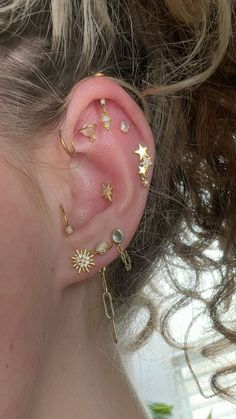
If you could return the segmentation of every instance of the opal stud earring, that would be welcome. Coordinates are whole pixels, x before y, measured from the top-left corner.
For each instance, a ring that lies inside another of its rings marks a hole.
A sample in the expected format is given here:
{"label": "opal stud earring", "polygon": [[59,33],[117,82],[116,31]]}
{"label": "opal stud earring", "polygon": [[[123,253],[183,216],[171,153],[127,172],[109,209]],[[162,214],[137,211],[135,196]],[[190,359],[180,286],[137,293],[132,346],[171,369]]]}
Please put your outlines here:
{"label": "opal stud earring", "polygon": [[113,230],[112,235],[112,241],[116,244],[117,250],[120,255],[123,262],[127,271],[130,271],[132,268],[131,259],[127,251],[122,247],[121,243],[122,243],[124,239],[124,235],[123,231],[117,228]]}
{"label": "opal stud earring", "polygon": [[125,134],[127,134],[129,131],[130,127],[128,123],[126,121],[122,120],[120,124],[120,130]]}
{"label": "opal stud earring", "polygon": [[60,205],[60,209],[61,209],[64,220],[64,224],[65,224],[64,228],[66,233],[68,234],[72,234],[74,232],[74,228],[70,223],[69,225],[68,219],[66,215],[65,211],[62,205]]}

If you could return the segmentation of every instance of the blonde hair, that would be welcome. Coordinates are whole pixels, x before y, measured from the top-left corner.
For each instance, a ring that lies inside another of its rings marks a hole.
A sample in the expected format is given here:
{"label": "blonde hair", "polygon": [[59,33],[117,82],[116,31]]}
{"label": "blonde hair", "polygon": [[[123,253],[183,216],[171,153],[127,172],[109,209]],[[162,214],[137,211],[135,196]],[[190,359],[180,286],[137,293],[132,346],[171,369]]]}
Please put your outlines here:
{"label": "blonde hair", "polygon": [[[42,145],[43,134],[54,130],[61,123],[72,89],[76,82],[98,71],[102,71],[122,84],[145,109],[153,132],[157,148],[157,158],[147,204],[140,225],[128,249],[132,257],[134,270],[128,273],[123,271],[118,259],[110,265],[109,287],[115,300],[115,306],[120,331],[126,331],[125,345],[126,351],[134,351],[143,346],[157,328],[172,345],[187,349],[187,344],[182,345],[171,336],[169,322],[176,312],[192,300],[202,301],[225,348],[225,341],[236,344],[236,333],[225,326],[221,317],[220,306],[227,301],[229,310],[234,288],[232,284],[233,262],[235,255],[234,237],[235,219],[234,192],[233,181],[236,177],[235,152],[232,147],[234,130],[236,126],[235,107],[233,99],[235,92],[233,78],[236,74],[233,45],[234,14],[231,1],[217,0],[142,0],[46,0],[12,0],[0,7],[0,51],[1,57],[0,80],[0,133],[3,145],[21,166],[23,172],[31,170],[21,157],[27,153],[31,156],[35,148]],[[171,308],[162,306],[162,286],[158,285],[157,267],[170,263],[174,255],[195,270],[195,280],[187,287],[182,285],[179,279],[170,275],[167,280],[171,283],[173,294],[169,296]],[[198,286],[201,270],[214,268],[222,272],[222,265],[226,266],[226,271],[210,299],[203,299]],[[129,326],[143,307],[148,311],[149,318],[145,327],[135,336],[129,337]],[[212,390],[227,398],[230,392],[216,381],[222,374],[236,372],[236,366],[231,365],[229,369],[219,370],[212,377]],[[205,251],[215,239],[224,244],[224,256],[218,262],[205,256]],[[186,229],[195,234],[197,240],[188,244],[182,236]],[[155,289],[157,293],[155,299],[148,294],[147,289]],[[209,348],[202,353],[206,356],[211,352]]]}

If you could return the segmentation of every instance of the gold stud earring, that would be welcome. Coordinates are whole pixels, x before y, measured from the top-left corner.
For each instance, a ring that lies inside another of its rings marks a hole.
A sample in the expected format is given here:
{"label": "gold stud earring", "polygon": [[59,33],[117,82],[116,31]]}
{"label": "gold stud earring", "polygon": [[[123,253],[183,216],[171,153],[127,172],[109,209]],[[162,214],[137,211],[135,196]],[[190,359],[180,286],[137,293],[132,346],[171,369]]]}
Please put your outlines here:
{"label": "gold stud earring", "polygon": [[84,124],[79,130],[84,136],[88,137],[89,141],[94,142],[96,140],[95,129],[96,124],[94,123],[90,123],[88,124]]}
{"label": "gold stud earring", "polygon": [[67,145],[66,145],[61,133],[61,130],[59,130],[59,135],[60,141],[64,149],[69,156],[74,157],[76,154],[75,146],[73,140],[71,142],[71,149],[69,149]]}
{"label": "gold stud earring", "polygon": [[120,255],[123,262],[127,271],[130,271],[132,268],[131,259],[127,251],[122,247],[121,243],[123,242],[124,238],[124,233],[119,229],[117,228],[113,230],[112,235],[112,241],[116,244],[117,250]]}
{"label": "gold stud earring", "polygon": [[113,339],[115,343],[118,343],[118,340],[116,328],[114,321],[114,310],[111,293],[108,291],[105,274],[106,270],[106,267],[101,268],[99,271],[102,282],[103,288],[103,292],[102,297],[106,316],[110,321],[111,327],[112,329]]}
{"label": "gold stud earring", "polygon": [[73,256],[69,258],[72,263],[72,266],[77,272],[79,274],[86,271],[88,274],[91,268],[91,267],[95,265],[93,252],[87,249],[76,249]]}
{"label": "gold stud earring", "polygon": [[112,202],[113,198],[113,193],[114,187],[109,183],[103,183],[102,187],[101,196],[105,199],[111,202]]}
{"label": "gold stud earring", "polygon": [[108,113],[106,107],[106,100],[104,99],[100,99],[100,105],[102,109],[102,113],[101,120],[105,129],[108,130],[111,128],[112,119],[110,115]]}
{"label": "gold stud earring", "polygon": [[64,228],[66,233],[68,234],[72,234],[74,230],[74,228],[70,223],[69,225],[68,219],[66,215],[65,211],[62,205],[60,205],[60,209],[61,209],[64,220],[64,224],[65,224]]}
{"label": "gold stud earring", "polygon": [[139,155],[139,158],[140,164],[138,168],[139,168],[139,175],[140,175],[143,186],[145,187],[149,186],[150,183],[148,179],[147,178],[147,171],[149,167],[153,164],[151,156],[149,154],[147,147],[143,146],[140,144],[139,143],[139,148],[133,152],[138,155]]}
{"label": "gold stud earring", "polygon": [[128,123],[126,121],[122,120],[120,124],[120,129],[123,133],[127,134],[129,131],[130,127]]}

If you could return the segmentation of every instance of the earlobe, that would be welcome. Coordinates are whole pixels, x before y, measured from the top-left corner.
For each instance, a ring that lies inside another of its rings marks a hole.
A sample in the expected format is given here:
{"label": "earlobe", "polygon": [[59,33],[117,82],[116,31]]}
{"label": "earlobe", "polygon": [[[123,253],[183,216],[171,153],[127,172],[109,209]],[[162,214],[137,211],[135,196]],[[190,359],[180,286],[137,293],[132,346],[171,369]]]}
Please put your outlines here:
{"label": "earlobe", "polygon": [[[59,262],[60,267],[59,271],[63,274],[63,287],[93,275],[120,255],[127,270],[131,270],[131,261],[125,249],[134,235],[142,216],[146,202],[154,157],[154,147],[152,134],[144,114],[132,98],[115,82],[105,78],[99,78],[94,77],[79,84],[71,96],[62,130],[64,138],[73,138],[73,147],[61,141],[62,151],[61,157],[70,168],[67,180],[71,198],[67,204],[70,210],[67,220],[75,229],[66,242],[62,242],[62,257]],[[65,254],[70,264],[65,263]],[[65,267],[60,264],[63,259]]]}

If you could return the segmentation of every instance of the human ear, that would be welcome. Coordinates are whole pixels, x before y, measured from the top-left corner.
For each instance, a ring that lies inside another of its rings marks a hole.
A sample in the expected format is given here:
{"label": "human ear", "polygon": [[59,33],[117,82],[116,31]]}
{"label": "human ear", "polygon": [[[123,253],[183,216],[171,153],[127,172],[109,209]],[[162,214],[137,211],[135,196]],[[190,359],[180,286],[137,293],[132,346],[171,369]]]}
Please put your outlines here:
{"label": "human ear", "polygon": [[[65,117],[60,129],[61,135],[66,146],[71,150],[71,139],[73,139],[74,149],[70,156],[60,144],[60,158],[63,166],[70,168],[66,176],[67,189],[70,191],[62,205],[67,209],[68,220],[74,227],[73,233],[60,240],[58,263],[58,274],[61,286],[65,287],[88,278],[96,273],[103,267],[111,263],[119,254],[117,246],[112,239],[112,233],[115,229],[119,229],[124,233],[123,248],[127,247],[133,236],[141,219],[146,203],[155,155],[153,136],[144,114],[133,98],[115,81],[106,77],[93,77],[77,84],[71,93]],[[91,255],[90,262],[86,268],[73,264],[71,257],[77,253],[86,250]],[[96,255],[95,249],[101,248],[101,242],[107,243],[108,250]],[[102,187],[109,184],[107,193]]]}

